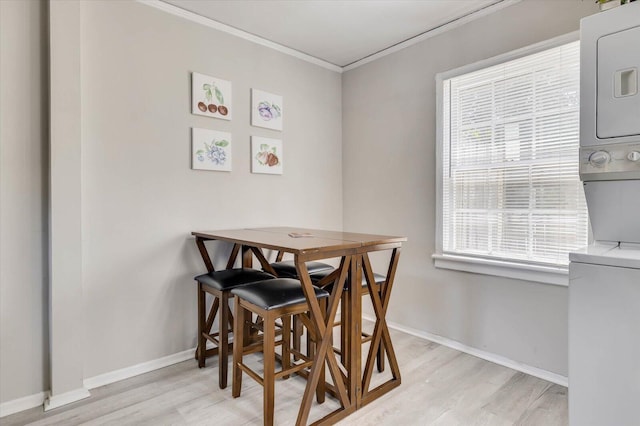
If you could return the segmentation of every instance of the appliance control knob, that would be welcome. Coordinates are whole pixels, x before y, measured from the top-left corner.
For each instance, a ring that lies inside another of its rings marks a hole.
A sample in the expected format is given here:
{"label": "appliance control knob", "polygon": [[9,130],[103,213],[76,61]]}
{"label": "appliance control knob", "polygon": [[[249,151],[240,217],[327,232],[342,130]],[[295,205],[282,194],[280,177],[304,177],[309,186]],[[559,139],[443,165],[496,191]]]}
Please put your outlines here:
{"label": "appliance control knob", "polygon": [[640,152],[636,151],[631,151],[627,156],[628,160],[635,162],[640,161]]}
{"label": "appliance control knob", "polygon": [[592,166],[597,167],[602,167],[606,165],[611,159],[610,155],[608,152],[604,151],[594,151],[589,157],[589,162]]}

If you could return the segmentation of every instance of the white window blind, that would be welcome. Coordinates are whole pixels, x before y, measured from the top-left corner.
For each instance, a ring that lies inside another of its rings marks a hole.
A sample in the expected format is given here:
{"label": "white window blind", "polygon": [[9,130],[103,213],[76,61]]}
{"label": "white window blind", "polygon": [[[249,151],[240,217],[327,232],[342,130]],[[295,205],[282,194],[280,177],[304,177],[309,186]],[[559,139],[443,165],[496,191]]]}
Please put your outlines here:
{"label": "white window blind", "polygon": [[579,42],[574,42],[443,81],[442,190],[442,253],[546,265],[563,266],[568,264],[568,253],[588,244],[588,216],[582,186],[578,176],[579,120]]}

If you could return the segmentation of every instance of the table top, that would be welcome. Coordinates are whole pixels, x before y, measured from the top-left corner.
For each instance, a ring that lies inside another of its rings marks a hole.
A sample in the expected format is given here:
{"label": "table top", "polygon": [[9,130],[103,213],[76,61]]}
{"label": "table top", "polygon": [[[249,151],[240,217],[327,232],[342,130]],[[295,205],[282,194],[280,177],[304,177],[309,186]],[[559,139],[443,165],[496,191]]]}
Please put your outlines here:
{"label": "table top", "polygon": [[[203,238],[220,240],[249,245],[258,245],[264,248],[286,251],[296,254],[354,249],[384,244],[399,243],[406,241],[406,237],[391,236],[312,229],[291,227],[266,227],[264,228],[234,229],[230,230],[203,231],[191,232],[194,236]],[[298,237],[293,237],[289,234],[310,234],[310,236]]]}

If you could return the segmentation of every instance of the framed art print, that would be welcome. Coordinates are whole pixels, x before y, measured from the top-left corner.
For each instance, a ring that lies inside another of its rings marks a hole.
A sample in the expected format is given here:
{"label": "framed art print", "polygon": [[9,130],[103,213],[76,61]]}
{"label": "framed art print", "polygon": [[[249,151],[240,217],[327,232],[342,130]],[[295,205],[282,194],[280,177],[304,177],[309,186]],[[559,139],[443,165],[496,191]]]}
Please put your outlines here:
{"label": "framed art print", "polygon": [[217,78],[193,72],[192,75],[192,113],[194,114],[218,118],[227,120],[231,120],[232,116],[232,103],[231,82]]}
{"label": "framed art print", "polygon": [[253,136],[251,138],[251,173],[278,174],[283,174],[283,155],[282,140]]}
{"label": "framed art print", "polygon": [[283,97],[256,89],[252,89],[251,116],[251,124],[254,126],[282,131],[283,127]]}
{"label": "framed art print", "polygon": [[231,171],[232,160],[231,137],[230,133],[198,128],[192,128],[192,169],[197,170]]}

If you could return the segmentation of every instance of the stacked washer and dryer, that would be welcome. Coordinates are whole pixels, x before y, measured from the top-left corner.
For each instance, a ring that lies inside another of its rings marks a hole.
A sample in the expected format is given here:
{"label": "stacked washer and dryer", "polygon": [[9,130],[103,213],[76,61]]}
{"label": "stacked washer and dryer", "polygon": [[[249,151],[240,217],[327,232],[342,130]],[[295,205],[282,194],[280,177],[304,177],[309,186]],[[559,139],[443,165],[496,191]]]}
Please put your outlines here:
{"label": "stacked washer and dryer", "polygon": [[634,2],[581,20],[581,113],[580,136],[580,176],[583,182],[594,240],[584,251],[570,254],[569,310],[569,421],[571,426],[640,426],[640,92],[640,2]]}

